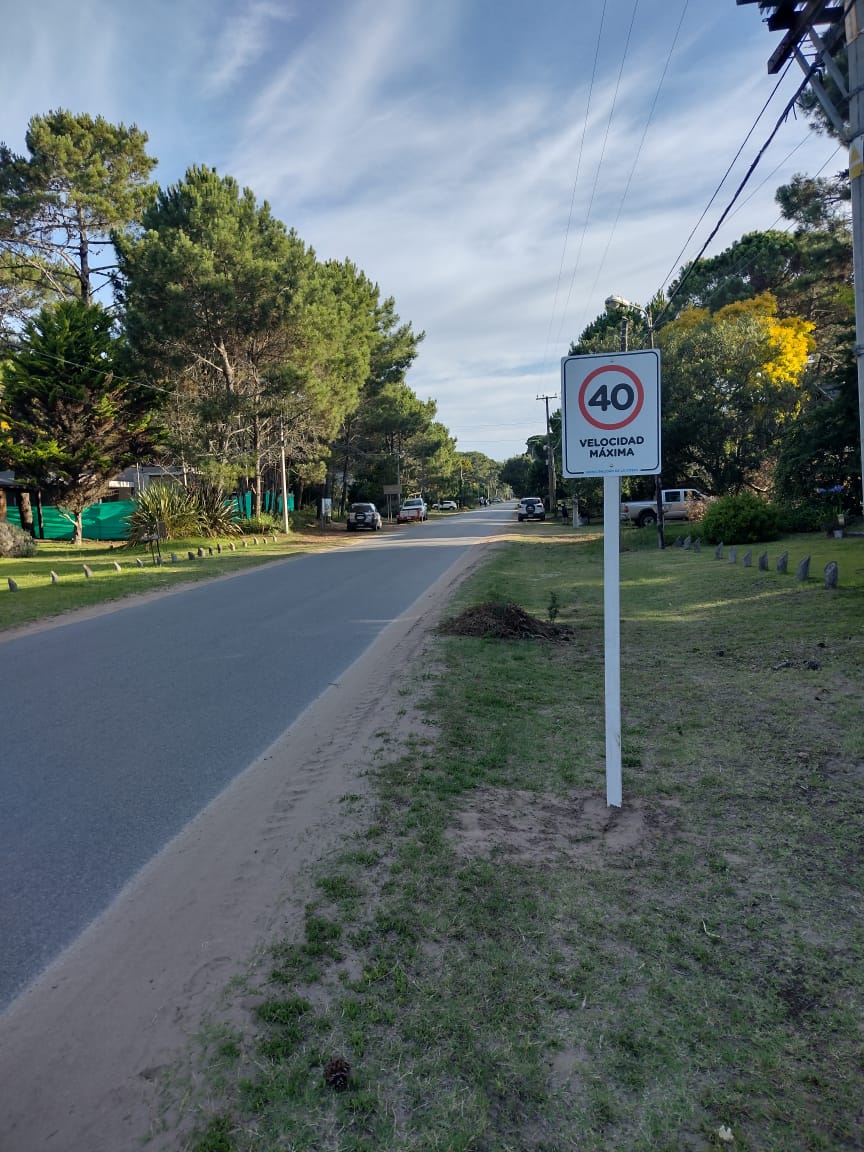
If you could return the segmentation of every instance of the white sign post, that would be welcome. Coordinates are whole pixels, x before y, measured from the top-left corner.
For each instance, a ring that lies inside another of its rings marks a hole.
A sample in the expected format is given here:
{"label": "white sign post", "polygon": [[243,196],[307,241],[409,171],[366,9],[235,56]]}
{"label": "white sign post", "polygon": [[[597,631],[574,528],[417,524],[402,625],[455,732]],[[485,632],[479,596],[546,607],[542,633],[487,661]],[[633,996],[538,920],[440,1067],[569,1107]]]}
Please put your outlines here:
{"label": "white sign post", "polygon": [[562,440],[563,476],[570,478],[604,477],[604,607],[606,762],[607,806],[622,806],[620,675],[620,475],[657,474],[660,470],[660,353],[655,349],[625,353],[567,357],[562,359]]}

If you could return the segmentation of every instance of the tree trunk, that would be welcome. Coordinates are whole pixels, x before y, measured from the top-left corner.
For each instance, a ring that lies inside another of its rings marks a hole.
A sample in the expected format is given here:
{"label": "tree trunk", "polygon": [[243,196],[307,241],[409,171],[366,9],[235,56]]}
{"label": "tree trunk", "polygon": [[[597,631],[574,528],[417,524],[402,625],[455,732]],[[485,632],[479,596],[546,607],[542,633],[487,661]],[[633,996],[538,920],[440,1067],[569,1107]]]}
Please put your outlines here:
{"label": "tree trunk", "polygon": [[6,490],[0,486],[0,521],[7,521],[7,503]]}
{"label": "tree trunk", "polygon": [[255,473],[253,484],[254,516],[260,517],[262,513],[263,463],[263,456],[261,444],[262,439],[260,422],[256,414],[252,422],[252,447],[255,463]]}
{"label": "tree trunk", "polygon": [[73,531],[72,544],[79,547],[83,542],[83,533],[82,512],[78,511],[74,513],[73,522]]}
{"label": "tree trunk", "polygon": [[346,451],[343,462],[342,475],[342,488],[340,500],[340,513],[344,516],[347,506],[347,496],[349,465],[349,457]]}
{"label": "tree trunk", "polygon": [[86,303],[90,302],[91,294],[89,260],[89,242],[82,208],[78,206],[79,250],[79,268],[80,298]]}
{"label": "tree trunk", "polygon": [[27,532],[35,539],[35,534],[31,499],[29,491],[22,489],[19,495],[19,510],[22,529]]}
{"label": "tree trunk", "polygon": [[45,535],[43,509],[42,492],[41,488],[36,490],[36,514],[40,539],[45,540]]}

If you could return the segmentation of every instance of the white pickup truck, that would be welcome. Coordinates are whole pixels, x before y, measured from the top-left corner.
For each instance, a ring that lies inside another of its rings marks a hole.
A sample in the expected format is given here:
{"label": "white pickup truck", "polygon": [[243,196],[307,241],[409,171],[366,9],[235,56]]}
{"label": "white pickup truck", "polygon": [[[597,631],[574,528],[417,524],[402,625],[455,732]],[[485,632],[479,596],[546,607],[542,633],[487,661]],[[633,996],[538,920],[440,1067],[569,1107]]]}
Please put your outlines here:
{"label": "white pickup truck", "polygon": [[[695,489],[662,489],[662,500],[664,521],[687,521],[690,517],[689,508],[694,504],[707,504],[711,498]],[[640,527],[657,524],[657,504],[655,500],[627,501],[621,503],[621,520],[631,522]]]}
{"label": "white pickup truck", "polygon": [[423,522],[428,519],[427,505],[423,499],[418,497],[405,500],[399,510],[397,516],[397,523],[405,523],[413,521]]}

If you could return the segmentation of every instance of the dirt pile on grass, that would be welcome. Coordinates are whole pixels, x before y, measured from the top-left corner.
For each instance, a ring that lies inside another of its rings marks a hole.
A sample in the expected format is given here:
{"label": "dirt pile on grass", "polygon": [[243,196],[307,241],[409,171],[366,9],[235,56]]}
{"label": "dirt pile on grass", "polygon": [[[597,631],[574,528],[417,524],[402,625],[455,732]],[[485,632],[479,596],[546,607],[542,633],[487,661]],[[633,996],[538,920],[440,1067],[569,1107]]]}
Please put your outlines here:
{"label": "dirt pile on grass", "polygon": [[568,625],[545,622],[531,615],[515,604],[507,602],[488,602],[473,606],[460,614],[443,621],[438,630],[443,634],[470,637],[509,639],[545,639],[555,641],[564,641],[572,639],[573,629]]}

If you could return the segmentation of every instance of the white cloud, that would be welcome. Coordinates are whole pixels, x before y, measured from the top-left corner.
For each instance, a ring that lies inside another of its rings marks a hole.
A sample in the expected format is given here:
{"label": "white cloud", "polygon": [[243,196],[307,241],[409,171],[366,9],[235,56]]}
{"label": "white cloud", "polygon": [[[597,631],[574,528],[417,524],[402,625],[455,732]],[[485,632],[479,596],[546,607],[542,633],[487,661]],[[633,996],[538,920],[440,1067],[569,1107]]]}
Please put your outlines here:
{"label": "white cloud", "polygon": [[202,88],[205,95],[219,94],[230,88],[242,76],[266,53],[281,30],[278,25],[290,23],[293,13],[276,0],[250,0],[242,9],[229,15],[212,51],[212,57],[206,70]]}
{"label": "white cloud", "polygon": [[[351,258],[395,300],[401,316],[428,333],[410,380],[420,395],[438,399],[440,417],[460,439],[460,446],[506,457],[544,426],[536,393],[557,391],[558,358],[613,292],[645,303],[666,277],[773,83],[764,66],[774,44],[750,11],[705,0],[693,0],[635,169],[633,165],[680,8],[663,0],[642,0],[601,169],[597,169],[618,72],[623,24],[608,19],[584,142],[582,137],[598,16],[564,0],[513,0],[492,10],[454,0],[321,0],[319,4],[210,0],[155,0],[146,6],[95,0],[89,19],[54,0],[52,24],[16,8],[15,26],[33,50],[25,68],[20,48],[0,45],[13,105],[0,110],[0,129],[16,123],[22,140],[27,117],[58,103],[136,122],[150,133],[163,181],[175,179],[189,163],[213,163],[246,184],[325,258]],[[811,139],[724,225],[711,250],[774,222],[773,190],[796,170],[815,171],[831,151],[830,143]],[[780,100],[760,127],[681,259],[694,256],[780,111]],[[809,133],[804,123],[789,119],[748,191]],[[558,276],[578,161],[579,176],[560,284]]]}

